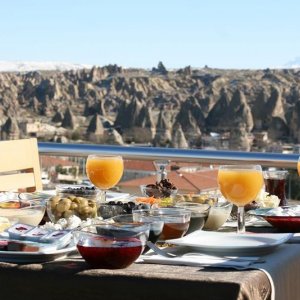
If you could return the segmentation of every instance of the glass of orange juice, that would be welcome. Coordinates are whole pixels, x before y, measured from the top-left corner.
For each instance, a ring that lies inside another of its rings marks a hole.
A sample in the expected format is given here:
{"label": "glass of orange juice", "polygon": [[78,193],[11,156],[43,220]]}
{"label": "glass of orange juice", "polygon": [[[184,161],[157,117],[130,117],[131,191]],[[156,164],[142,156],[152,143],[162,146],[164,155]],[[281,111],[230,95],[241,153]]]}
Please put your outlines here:
{"label": "glass of orange juice", "polygon": [[86,166],[86,172],[89,179],[93,184],[104,192],[104,202],[105,200],[107,190],[115,186],[120,180],[123,174],[124,167],[123,160],[121,156],[107,155],[108,156],[102,155],[89,155],[87,159]]}
{"label": "glass of orange juice", "polygon": [[297,164],[297,169],[299,177],[300,175],[300,156],[299,156]]}
{"label": "glass of orange juice", "polygon": [[238,220],[237,229],[238,233],[245,233],[245,221],[244,206],[254,200],[261,189],[264,183],[263,178],[262,169],[260,165],[220,165],[218,173],[218,183],[220,190],[222,194],[226,199],[234,204],[238,207],[237,222]]}

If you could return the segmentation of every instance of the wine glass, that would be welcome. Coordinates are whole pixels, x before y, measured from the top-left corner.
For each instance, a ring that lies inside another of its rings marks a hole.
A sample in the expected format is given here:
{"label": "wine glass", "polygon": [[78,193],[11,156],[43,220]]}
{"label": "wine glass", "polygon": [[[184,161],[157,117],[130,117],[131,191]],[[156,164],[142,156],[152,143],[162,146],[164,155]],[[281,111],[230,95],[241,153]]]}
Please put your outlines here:
{"label": "wine glass", "polygon": [[120,180],[123,174],[124,167],[123,160],[121,156],[107,155],[109,156],[101,155],[89,155],[87,159],[86,166],[86,172],[89,179],[95,186],[102,190],[104,194],[103,199],[106,200],[106,191],[111,188],[115,186]]}
{"label": "wine glass", "polygon": [[218,183],[222,194],[226,199],[234,204],[238,207],[237,220],[237,233],[245,233],[245,221],[244,206],[254,200],[261,189],[264,183],[263,178],[262,169],[260,165],[220,165],[218,173]]}

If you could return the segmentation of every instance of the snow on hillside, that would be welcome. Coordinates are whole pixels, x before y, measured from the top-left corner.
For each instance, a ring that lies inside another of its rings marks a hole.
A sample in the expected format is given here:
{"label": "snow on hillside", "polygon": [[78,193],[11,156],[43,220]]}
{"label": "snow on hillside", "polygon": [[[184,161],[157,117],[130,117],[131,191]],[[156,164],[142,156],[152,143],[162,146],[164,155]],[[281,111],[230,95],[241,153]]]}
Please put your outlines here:
{"label": "snow on hillside", "polygon": [[300,57],[297,57],[295,58],[291,61],[290,61],[284,65],[284,68],[291,68],[296,69],[300,68]]}
{"label": "snow on hillside", "polygon": [[0,72],[20,72],[39,71],[37,70],[44,71],[55,71],[55,70],[59,71],[76,70],[85,68],[89,68],[88,69],[92,67],[91,65],[77,64],[70,63],[64,62],[36,62],[32,61],[28,62],[18,61],[0,61]]}

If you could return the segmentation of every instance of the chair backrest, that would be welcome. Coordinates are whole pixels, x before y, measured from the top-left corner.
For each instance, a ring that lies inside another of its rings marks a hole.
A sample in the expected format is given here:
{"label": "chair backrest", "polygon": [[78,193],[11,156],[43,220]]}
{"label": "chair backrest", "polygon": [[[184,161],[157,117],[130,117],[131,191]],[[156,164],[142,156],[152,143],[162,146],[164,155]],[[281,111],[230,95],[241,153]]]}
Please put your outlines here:
{"label": "chair backrest", "polygon": [[34,137],[30,139],[26,139],[5,141],[0,141],[0,191],[25,191],[30,192],[42,190],[42,185],[37,141]]}

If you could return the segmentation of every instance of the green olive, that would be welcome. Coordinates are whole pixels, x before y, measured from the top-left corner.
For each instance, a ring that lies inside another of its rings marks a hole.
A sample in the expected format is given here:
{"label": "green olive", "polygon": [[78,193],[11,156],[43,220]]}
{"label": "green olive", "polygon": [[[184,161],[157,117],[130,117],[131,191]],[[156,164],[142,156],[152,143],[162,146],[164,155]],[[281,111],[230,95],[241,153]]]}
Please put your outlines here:
{"label": "green olive", "polygon": [[55,211],[54,214],[56,220],[60,219],[62,217],[62,213],[61,213],[57,211]]}
{"label": "green olive", "polygon": [[79,201],[79,203],[80,207],[88,206],[88,200],[85,198],[81,197],[77,197],[77,198]]}
{"label": "green olive", "polygon": [[57,211],[62,213],[68,210],[69,210],[69,209],[71,205],[71,203],[69,203],[66,201],[63,200],[65,199],[61,199],[57,205],[56,204],[56,209]]}
{"label": "green olive", "polygon": [[89,201],[89,207],[94,208],[96,208],[97,204],[96,206],[96,202],[92,201]]}
{"label": "green olive", "polygon": [[70,209],[74,211],[77,210],[78,210],[79,207],[77,203],[73,202],[72,201]]}
{"label": "green olive", "polygon": [[64,218],[68,218],[74,215],[74,212],[72,210],[68,210],[64,212]]}
{"label": "green olive", "polygon": [[55,208],[56,204],[59,202],[60,198],[61,197],[55,196],[54,196],[50,198],[49,201],[52,209]]}
{"label": "green olive", "polygon": [[88,206],[85,206],[81,208],[80,212],[81,214],[86,215],[91,214],[89,213],[93,210]]}
{"label": "green olive", "polygon": [[61,198],[61,202],[65,205],[65,210],[69,210],[71,206],[72,201],[68,198],[63,198],[62,200]]}
{"label": "green olive", "polygon": [[80,204],[80,200],[76,197],[72,200],[73,203]]}

